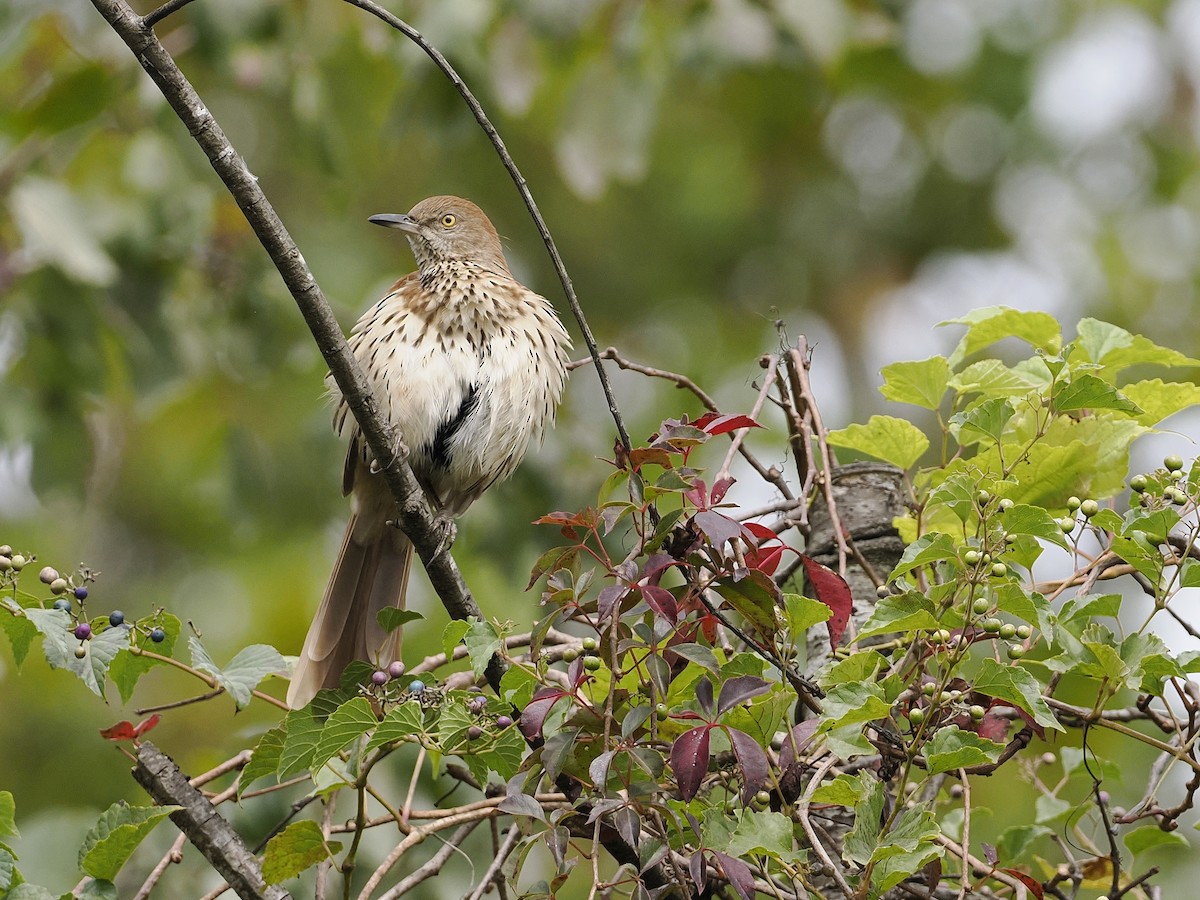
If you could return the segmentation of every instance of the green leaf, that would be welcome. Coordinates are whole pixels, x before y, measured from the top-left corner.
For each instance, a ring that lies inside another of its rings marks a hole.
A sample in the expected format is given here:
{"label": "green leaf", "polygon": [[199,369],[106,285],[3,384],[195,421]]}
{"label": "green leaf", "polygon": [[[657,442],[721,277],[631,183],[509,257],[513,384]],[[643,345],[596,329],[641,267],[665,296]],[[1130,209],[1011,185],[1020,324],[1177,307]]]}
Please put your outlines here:
{"label": "green leaf", "polygon": [[73,900],[70,894],[64,895],[58,895],[41,886],[24,883],[15,886],[4,896],[4,900]]}
{"label": "green leaf", "polygon": [[1131,854],[1136,856],[1156,847],[1165,846],[1177,846],[1188,847],[1189,843],[1183,836],[1176,832],[1166,832],[1155,826],[1151,825],[1135,829],[1126,833],[1123,837],[1123,842]]}
{"label": "green leaf", "polygon": [[409,700],[392,708],[377,726],[367,746],[367,750],[372,750],[385,744],[421,733],[424,729],[422,709],[417,701]]}
{"label": "green leaf", "polygon": [[282,751],[286,740],[286,724],[280,724],[264,733],[252,753],[250,760],[243,769],[238,784],[239,797],[252,783],[265,776],[274,774],[278,769]]}
{"label": "green leaf", "polygon": [[324,725],[315,718],[310,706],[289,712],[285,720],[284,745],[280,753],[277,775],[281,780],[299,772],[310,769],[314,751],[320,738]]}
{"label": "green leaf", "polygon": [[1045,508],[1024,504],[1017,504],[1002,513],[1002,522],[1005,531],[1011,534],[1027,534],[1051,542],[1067,550],[1069,546],[1064,534],[1053,516]]}
{"label": "green leaf", "polygon": [[1065,800],[1053,795],[1045,794],[1040,794],[1035,801],[1035,820],[1040,826],[1052,822],[1070,813],[1073,806]]}
{"label": "green leaf", "polygon": [[[174,615],[164,613],[154,616],[146,617],[138,621],[133,637],[133,646],[150,651],[160,656],[172,657],[182,628],[180,620]],[[127,652],[118,654],[109,667],[108,675],[117,687],[123,702],[128,702],[131,698],[138,680],[154,667],[169,664],[160,660]],[[153,627],[163,628],[164,640],[157,643],[150,640],[149,633]]]}
{"label": "green leaf", "polygon": [[0,896],[3,896],[6,891],[13,886],[13,883],[18,874],[16,870],[16,857],[6,848],[0,846]]}
{"label": "green leaf", "polygon": [[912,466],[929,447],[929,440],[919,428],[907,420],[886,416],[876,415],[871,417],[865,425],[855,424],[829,433],[828,442],[832,445],[855,451],[883,460],[906,470]]}
{"label": "green leaf", "polygon": [[958,324],[967,325],[968,329],[950,358],[950,365],[956,368],[969,356],[989,345],[1008,337],[1013,337],[1024,341],[1035,348],[1051,354],[1057,353],[1062,346],[1061,331],[1056,319],[1047,313],[1021,311],[1006,307],[999,306],[976,310],[962,317],[945,321],[938,325]]}
{"label": "green leaf", "polygon": [[951,417],[950,423],[958,428],[957,440],[962,446],[978,443],[986,439],[997,444],[1004,436],[1006,426],[1014,414],[1013,407],[1007,398],[998,397],[985,400],[967,411]]}
{"label": "green leaf", "polygon": [[924,842],[913,851],[894,853],[878,861],[872,871],[871,880],[872,896],[881,896],[922,869],[930,862],[946,853],[941,846],[932,842]]}
{"label": "green leaf", "polygon": [[475,752],[475,756],[504,782],[512,778],[520,769],[525,756],[528,751],[528,746],[517,727],[513,726],[500,731],[492,745]]}
{"label": "green leaf", "polygon": [[774,635],[780,628],[775,616],[776,605],[780,595],[772,580],[760,570],[751,569],[745,576],[737,579],[730,576],[723,576],[712,585],[713,589],[734,609],[752,624],[761,634]]}
{"label": "green leaf", "polygon": [[853,682],[835,685],[831,687],[822,703],[825,715],[820,727],[821,731],[826,732],[841,726],[864,723],[887,717],[890,711],[890,705],[884,697],[883,690],[878,684]]}
{"label": "green leaf", "polygon": [[326,859],[332,859],[333,855],[341,850],[342,844],[336,841],[326,843],[319,824],[310,820],[303,820],[291,824],[268,841],[263,857],[262,870],[263,880],[268,884],[277,884],[295,877],[308,868]]}
{"label": "green leaf", "polygon": [[835,777],[832,781],[824,783],[816,789],[812,797],[812,802],[850,807],[856,805],[863,794],[864,789],[861,778],[842,773]]}
{"label": "green leaf", "polygon": [[[129,647],[129,625],[106,629],[83,643],[73,635],[74,625],[69,615],[64,610],[32,608],[25,609],[25,615],[43,636],[43,650],[51,667],[69,670],[79,677],[92,692],[103,698],[103,687],[108,669],[120,650]],[[76,658],[75,651],[82,646],[85,652],[82,658]]]}
{"label": "green leaf", "polygon": [[1008,398],[1021,397],[1035,391],[1043,390],[1051,383],[1044,361],[1036,358],[1022,361],[1010,368],[997,359],[985,359],[969,365],[951,379],[950,386],[962,394],[978,394]]}
{"label": "green leaf", "polygon": [[950,365],[944,356],[935,356],[925,360],[900,362],[885,366],[882,371],[884,383],[879,390],[884,397],[891,401],[907,403],[931,410],[938,408],[945,393],[950,375]]}
{"label": "green leaf", "polygon": [[451,620],[444,628],[442,634],[442,648],[448,660],[452,659],[454,650],[462,640],[470,628],[470,623],[464,620]]}
{"label": "green leaf", "polygon": [[309,767],[317,770],[346,745],[377,725],[379,721],[372,710],[370,701],[363,697],[357,697],[341,705],[328,717],[315,747]]}
{"label": "green leaf", "polygon": [[946,506],[962,523],[968,521],[974,513],[975,507],[974,500],[977,493],[977,480],[965,473],[955,473],[944,480],[930,491],[925,507],[927,514],[938,506]]}
{"label": "green leaf", "polygon": [[12,650],[15,664],[18,670],[27,656],[30,645],[34,637],[38,634],[38,630],[25,615],[15,615],[5,612],[0,612],[0,626],[7,634]]}
{"label": "green leaf", "polygon": [[1010,862],[1023,859],[1033,844],[1042,838],[1052,835],[1055,831],[1042,825],[1025,824],[1009,827],[1002,832],[997,845],[1000,860]]}
{"label": "green leaf", "polygon": [[80,893],[65,895],[72,900],[120,900],[115,884],[110,881],[101,879],[94,879],[87,882]]}
{"label": "green leaf", "polygon": [[751,852],[762,851],[783,860],[793,857],[793,825],[790,819],[779,812],[747,810],[742,816],[730,840],[723,848],[723,852],[735,858],[747,857]]}
{"label": "green leaf", "polygon": [[1200,385],[1193,383],[1166,383],[1157,378],[1133,383],[1123,386],[1120,392],[1143,411],[1137,417],[1138,422],[1147,426],[1154,426],[1178,412],[1200,404]]}
{"label": "green leaf", "polygon": [[910,591],[903,594],[888,596],[877,603],[868,620],[855,638],[857,643],[866,638],[885,633],[899,633],[938,628],[940,624],[933,603],[923,594],[917,591]]}
{"label": "green leaf", "polygon": [[1060,731],[1064,731],[1041,695],[1041,686],[1027,670],[1019,666],[1003,665],[990,658],[984,658],[974,681],[974,689],[981,693],[1007,701],[1024,710],[1031,715],[1036,723],[1042,727]]}
{"label": "green leaf", "polygon": [[811,627],[826,621],[830,618],[832,611],[827,605],[817,600],[793,593],[785,593],[783,597],[785,612],[789,630],[794,637],[802,635]]}
{"label": "green leaf", "polygon": [[906,547],[900,561],[893,570],[890,576],[891,581],[897,579],[919,567],[950,559],[957,559],[957,551],[953,539],[948,535],[941,532],[922,536]]}
{"label": "green leaf", "polygon": [[854,826],[845,838],[844,853],[849,860],[865,865],[871,859],[877,846],[882,823],[881,816],[885,800],[885,793],[883,783],[866,771],[858,773],[862,789],[861,796],[855,807]]}
{"label": "green leaf", "polygon": [[377,612],[377,622],[386,632],[390,633],[399,627],[412,621],[425,618],[422,614],[413,610],[403,609],[392,606],[387,606]]}
{"label": "green leaf", "polygon": [[19,832],[15,824],[15,801],[10,791],[0,791],[0,836],[6,836],[19,837]]}
{"label": "green leaf", "polygon": [[212,675],[234,700],[237,710],[245,708],[251,700],[252,692],[267,675],[286,671],[287,665],[282,656],[275,648],[264,644],[255,644],[241,650],[224,669],[218,668],[200,643],[199,639],[193,636],[188,639],[194,668]]}
{"label": "green leaf", "polygon": [[1139,416],[1143,414],[1143,410],[1111,386],[1096,376],[1089,373],[1078,374],[1067,384],[1061,386],[1052,398],[1055,410],[1059,413],[1087,409],[1111,409]]}
{"label": "green leaf", "polygon": [[996,763],[1005,745],[982,738],[970,731],[964,731],[956,726],[946,726],[937,730],[925,748],[925,754],[928,765],[928,774],[932,775],[966,767]]}
{"label": "green leaf", "polygon": [[501,649],[501,639],[493,626],[487,622],[472,618],[470,622],[470,626],[463,639],[466,646],[474,675],[478,678],[482,678],[493,655]]}
{"label": "green leaf", "polygon": [[81,870],[94,878],[112,881],[140,843],[162,819],[181,808],[177,806],[132,807],[121,801],[109,807],[87,834],[79,852],[78,865]]}
{"label": "green leaf", "polygon": [[507,669],[501,679],[499,695],[518,709],[523,709],[528,703],[539,684],[537,678],[528,670],[521,666],[513,665]]}
{"label": "green leaf", "polygon": [[1104,367],[1103,373],[1109,381],[1115,381],[1115,376],[1124,369],[1134,365],[1149,364],[1167,367],[1200,367],[1200,361],[1159,345],[1140,335],[1134,335],[1122,328],[1091,318],[1084,318],[1077,325],[1077,344],[1085,353],[1089,360]]}

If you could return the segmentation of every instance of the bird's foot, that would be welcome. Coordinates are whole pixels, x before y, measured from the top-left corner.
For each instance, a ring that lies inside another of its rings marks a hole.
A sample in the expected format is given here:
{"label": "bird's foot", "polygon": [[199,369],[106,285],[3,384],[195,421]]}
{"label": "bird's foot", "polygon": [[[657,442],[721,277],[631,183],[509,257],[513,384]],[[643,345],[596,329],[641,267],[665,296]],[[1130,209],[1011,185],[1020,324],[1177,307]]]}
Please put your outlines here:
{"label": "bird's foot", "polygon": [[457,537],[457,527],[452,517],[444,513],[437,513],[434,517],[433,527],[438,536],[438,545],[434,557],[439,556],[444,552],[450,549]]}

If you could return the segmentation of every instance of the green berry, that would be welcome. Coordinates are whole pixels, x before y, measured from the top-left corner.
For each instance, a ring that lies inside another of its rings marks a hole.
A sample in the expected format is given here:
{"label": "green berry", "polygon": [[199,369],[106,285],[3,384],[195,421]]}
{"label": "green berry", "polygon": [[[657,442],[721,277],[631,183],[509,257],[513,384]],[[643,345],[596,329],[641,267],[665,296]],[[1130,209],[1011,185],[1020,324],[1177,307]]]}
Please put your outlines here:
{"label": "green berry", "polygon": [[1138,493],[1142,493],[1146,490],[1148,482],[1145,476],[1140,474],[1132,477],[1129,482],[1131,490]]}
{"label": "green berry", "polygon": [[926,720],[926,714],[924,710],[918,707],[914,707],[907,712],[907,717],[913,725],[920,725]]}
{"label": "green berry", "polygon": [[760,790],[755,795],[754,800],[759,806],[766,807],[770,802],[770,793],[764,790]]}
{"label": "green berry", "polygon": [[885,584],[880,584],[876,590],[877,598],[882,600],[887,598],[891,592],[889,587]]}
{"label": "green berry", "polygon": [[982,628],[986,633],[993,634],[997,634],[1001,629],[1003,624],[999,618],[991,617],[986,619],[982,623]]}
{"label": "green berry", "polygon": [[1017,630],[1014,624],[1008,623],[1004,623],[1001,627],[998,633],[1001,638],[1007,640],[1011,640],[1016,636]]}
{"label": "green berry", "polygon": [[1024,646],[1020,644],[1013,644],[1008,647],[1007,654],[1010,659],[1015,660],[1021,659],[1026,653]]}
{"label": "green berry", "polygon": [[0,556],[7,557],[12,557],[12,549],[10,545],[5,544],[0,546]]}
{"label": "green berry", "polygon": [[5,555],[0,555],[0,573],[12,569],[12,559]]}
{"label": "green berry", "polygon": [[1015,504],[1011,498],[1002,498],[998,503],[999,508],[1003,511],[1006,511],[1012,508]]}
{"label": "green berry", "polygon": [[985,708],[979,705],[972,705],[969,709],[970,718],[975,721],[981,721],[984,717],[986,713]]}
{"label": "green berry", "polygon": [[964,552],[963,556],[963,560],[966,565],[971,566],[977,565],[981,559],[981,553],[973,548]]}
{"label": "green berry", "polygon": [[1064,516],[1057,521],[1061,531],[1065,534],[1069,534],[1074,531],[1076,524],[1076,519],[1072,516]]}
{"label": "green berry", "polygon": [[977,502],[982,506],[987,504],[992,499],[990,493],[985,490],[979,490],[977,494]]}
{"label": "green berry", "polygon": [[1177,505],[1185,505],[1188,500],[1187,495],[1181,490],[1177,488],[1169,489],[1170,499]]}
{"label": "green berry", "polygon": [[25,567],[27,560],[22,554],[15,554],[11,556],[11,566],[14,571],[20,571]]}
{"label": "green berry", "polygon": [[1002,538],[1005,544],[1011,544],[1016,543],[1020,536],[1014,533],[1004,532]]}
{"label": "green berry", "polygon": [[592,656],[584,657],[583,663],[584,669],[590,672],[594,672],[600,669],[602,665],[602,661],[598,657]]}
{"label": "green berry", "polygon": [[1183,468],[1184,462],[1182,458],[1178,455],[1168,455],[1164,460],[1164,465],[1167,470],[1172,472],[1179,471]]}
{"label": "green berry", "polygon": [[972,611],[977,615],[982,615],[988,612],[991,605],[988,599],[980,597],[975,600],[972,605]]}
{"label": "green berry", "polygon": [[583,650],[590,653],[596,651],[599,645],[597,639],[593,637],[584,637],[581,642]]}
{"label": "green berry", "polygon": [[937,691],[937,687],[935,683],[931,681],[922,685],[921,691],[926,696],[932,696]]}
{"label": "green berry", "polygon": [[574,662],[575,660],[579,658],[579,651],[573,647],[568,647],[563,650],[562,654],[562,658],[565,662],[570,663]]}
{"label": "green berry", "polygon": [[1090,518],[1097,514],[1099,510],[1099,506],[1096,500],[1092,499],[1085,499],[1081,504],[1080,511],[1085,518]]}
{"label": "green berry", "polygon": [[666,704],[660,703],[656,705],[655,713],[657,720],[661,722],[666,721],[669,716],[669,709]]}
{"label": "green berry", "polygon": [[946,691],[942,691],[939,695],[938,699],[940,705],[946,705],[952,702],[953,698],[950,692]]}
{"label": "green berry", "polygon": [[1082,501],[1077,496],[1070,496],[1066,502],[1067,509],[1073,512],[1079,509],[1081,506]]}
{"label": "green berry", "polygon": [[69,586],[68,582],[60,577],[52,581],[50,585],[50,589],[53,594],[57,595],[65,593]]}
{"label": "green berry", "polygon": [[951,701],[953,702],[957,702],[961,699],[963,695],[962,691],[956,689],[949,692]]}
{"label": "green berry", "polygon": [[991,570],[991,575],[998,578],[1003,577],[1007,574],[1007,566],[1003,563],[997,562],[992,565]]}
{"label": "green berry", "polygon": [[1016,627],[1016,636],[1023,640],[1028,639],[1032,633],[1032,628],[1027,624],[1021,624]]}

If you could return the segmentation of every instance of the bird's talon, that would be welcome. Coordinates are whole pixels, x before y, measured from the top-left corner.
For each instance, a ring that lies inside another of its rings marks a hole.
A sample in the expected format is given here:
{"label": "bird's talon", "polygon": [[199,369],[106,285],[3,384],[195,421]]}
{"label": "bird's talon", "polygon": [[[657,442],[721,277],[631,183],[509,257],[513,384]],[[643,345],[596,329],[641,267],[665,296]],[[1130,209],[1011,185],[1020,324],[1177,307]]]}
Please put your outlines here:
{"label": "bird's talon", "polygon": [[436,555],[440,555],[451,548],[455,541],[457,536],[457,526],[451,518],[443,515],[435,516],[434,525],[435,530],[439,532],[439,540]]}

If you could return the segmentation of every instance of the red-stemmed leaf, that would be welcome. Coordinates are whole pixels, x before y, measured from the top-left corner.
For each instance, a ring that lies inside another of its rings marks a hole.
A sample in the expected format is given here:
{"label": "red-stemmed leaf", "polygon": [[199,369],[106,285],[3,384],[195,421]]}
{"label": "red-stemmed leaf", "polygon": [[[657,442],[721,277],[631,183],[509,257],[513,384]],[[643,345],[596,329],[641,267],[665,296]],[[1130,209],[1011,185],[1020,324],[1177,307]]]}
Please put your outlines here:
{"label": "red-stemmed leaf", "polygon": [[674,596],[667,589],[654,585],[647,584],[640,588],[643,597],[658,616],[675,625],[678,620],[678,605]]}
{"label": "red-stemmed leaf", "polygon": [[743,525],[730,517],[721,513],[709,510],[705,510],[695,514],[693,521],[695,525],[699,527],[714,547],[720,548],[729,541],[744,537],[745,529]]}
{"label": "red-stemmed leaf", "polygon": [[1023,883],[1038,900],[1044,900],[1044,890],[1041,883],[1029,875],[1018,870],[1009,868],[1001,870]]}
{"label": "red-stemmed leaf", "polygon": [[746,428],[762,428],[753,418],[743,414],[720,415],[711,413],[702,417],[693,424],[711,436],[715,436],[739,429]]}
{"label": "red-stemmed leaf", "polygon": [[156,727],[161,720],[161,714],[155,714],[138,723],[135,729],[135,738],[139,738],[147,732]]}
{"label": "red-stemmed leaf", "polygon": [[747,863],[716,850],[712,851],[714,858],[728,882],[733,886],[742,900],[754,900],[755,894],[755,887],[753,874]]}
{"label": "red-stemmed leaf", "polygon": [[546,687],[540,687],[534,692],[533,696],[521,712],[518,722],[522,734],[529,740],[540,739],[544,722],[551,709],[557,702],[568,694],[560,688]]}
{"label": "red-stemmed leaf", "polygon": [[713,726],[707,724],[690,730],[681,735],[673,742],[670,753],[672,770],[684,801],[689,801],[695,797],[708,770],[710,754],[710,731]]}
{"label": "red-stemmed leaf", "polygon": [[834,571],[805,555],[800,554],[807,578],[812,585],[816,599],[828,606],[833,614],[827,622],[832,650],[840,645],[853,608],[853,600],[851,591],[845,580]]}
{"label": "red-stemmed leaf", "polygon": [[728,491],[737,480],[729,476],[720,479],[713,485],[710,496],[712,505],[714,506],[721,503]]}
{"label": "red-stemmed leaf", "polygon": [[597,596],[597,614],[600,620],[607,620],[612,612],[613,607],[629,593],[629,588],[621,584],[609,585],[601,589]]}
{"label": "red-stemmed leaf", "polygon": [[730,740],[742,774],[743,786],[741,797],[742,803],[748,805],[757,792],[765,786],[769,777],[769,761],[761,745],[746,733],[734,728],[724,727]]}
{"label": "red-stemmed leaf", "polygon": [[703,851],[697,851],[690,856],[688,864],[691,876],[694,884],[699,892],[703,893],[706,885],[706,879],[707,873]]}
{"label": "red-stemmed leaf", "polygon": [[755,549],[746,552],[744,558],[748,568],[760,571],[769,576],[773,576],[778,569],[785,547],[781,546],[764,549]]}
{"label": "red-stemmed leaf", "polygon": [[696,684],[695,690],[696,698],[703,713],[711,720],[714,715],[714,692],[712,683],[707,676],[703,676]]}
{"label": "red-stemmed leaf", "polygon": [[787,770],[813,739],[821,720],[817,718],[812,718],[803,721],[791,729],[789,736],[785,737],[779,754],[780,770]]}
{"label": "red-stemmed leaf", "polygon": [[722,684],[717,701],[717,712],[718,716],[737,705],[766,692],[770,689],[770,684],[764,680],[755,676],[744,675],[730,678]]}

